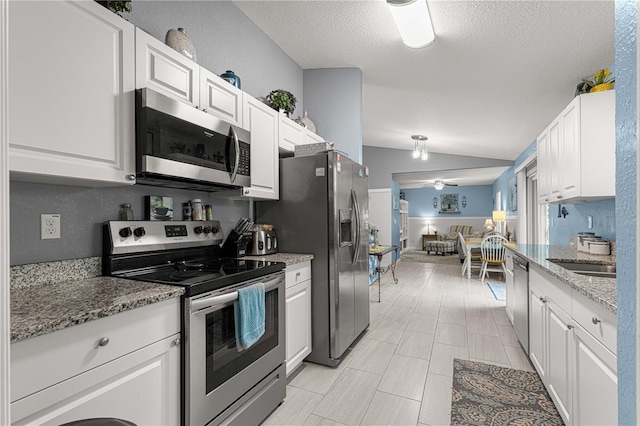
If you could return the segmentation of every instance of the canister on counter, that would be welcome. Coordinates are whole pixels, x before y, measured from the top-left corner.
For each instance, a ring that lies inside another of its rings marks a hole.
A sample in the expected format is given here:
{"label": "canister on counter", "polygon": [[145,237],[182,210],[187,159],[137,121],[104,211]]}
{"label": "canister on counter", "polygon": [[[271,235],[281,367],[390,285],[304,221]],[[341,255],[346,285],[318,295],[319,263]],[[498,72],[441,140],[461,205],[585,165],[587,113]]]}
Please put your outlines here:
{"label": "canister on counter", "polygon": [[121,204],[120,208],[119,215],[121,221],[129,221],[134,220],[134,214],[130,203],[124,203],[126,204]]}
{"label": "canister on counter", "polygon": [[192,219],[192,207],[190,203],[191,202],[186,202],[184,203],[183,204],[183,220],[186,221],[191,221]]}
{"label": "canister on counter", "polygon": [[192,211],[192,219],[195,221],[200,221],[204,220],[203,216],[203,212],[202,203],[201,199],[194,199],[191,201]]}
{"label": "canister on counter", "polygon": [[213,219],[212,209],[212,205],[211,204],[207,204],[205,207],[206,215],[206,221],[212,221]]}

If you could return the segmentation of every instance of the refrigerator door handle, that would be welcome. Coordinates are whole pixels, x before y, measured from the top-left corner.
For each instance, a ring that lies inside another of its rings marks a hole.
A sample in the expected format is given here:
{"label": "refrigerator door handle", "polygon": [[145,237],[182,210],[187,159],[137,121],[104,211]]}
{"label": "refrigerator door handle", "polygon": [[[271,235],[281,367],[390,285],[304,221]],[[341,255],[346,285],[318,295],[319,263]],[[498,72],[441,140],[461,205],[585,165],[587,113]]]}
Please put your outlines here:
{"label": "refrigerator door handle", "polygon": [[360,210],[356,192],[353,188],[351,191],[352,197],[354,203],[354,207],[356,222],[355,227],[356,225],[356,241],[352,263],[354,266],[357,263],[359,255],[361,239],[360,220]]}

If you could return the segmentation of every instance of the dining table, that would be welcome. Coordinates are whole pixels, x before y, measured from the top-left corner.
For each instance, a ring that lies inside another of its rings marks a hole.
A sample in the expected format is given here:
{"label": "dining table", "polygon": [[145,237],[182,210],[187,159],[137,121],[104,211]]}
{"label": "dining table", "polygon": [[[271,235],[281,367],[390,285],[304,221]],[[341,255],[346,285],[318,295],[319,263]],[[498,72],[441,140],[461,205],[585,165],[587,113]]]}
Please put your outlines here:
{"label": "dining table", "polygon": [[[389,246],[375,246],[369,248],[369,255],[377,257],[378,263],[374,272],[377,276],[375,281],[377,281],[378,285],[378,302],[382,301],[381,300],[380,292],[381,286],[381,276],[391,270],[393,278],[393,282],[397,285],[398,280],[395,276],[395,268],[397,260],[399,256],[398,249],[399,251],[399,246],[393,245]],[[385,267],[381,267],[381,262],[384,256],[393,251],[395,251],[396,256],[391,258],[391,263]]]}

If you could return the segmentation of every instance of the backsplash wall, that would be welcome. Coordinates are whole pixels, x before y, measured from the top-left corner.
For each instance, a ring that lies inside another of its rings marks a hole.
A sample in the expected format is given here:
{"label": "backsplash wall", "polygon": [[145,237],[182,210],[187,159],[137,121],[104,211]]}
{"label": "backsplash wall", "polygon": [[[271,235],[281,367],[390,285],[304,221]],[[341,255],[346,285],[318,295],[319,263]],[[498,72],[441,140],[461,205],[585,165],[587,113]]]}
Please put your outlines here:
{"label": "backsplash wall", "polygon": [[[245,201],[237,201],[214,198],[216,193],[210,193],[140,185],[106,188],[93,188],[57,185],[38,184],[12,181],[10,185],[10,224],[11,230],[10,265],[63,260],[96,256],[102,256],[102,222],[110,220],[117,220],[120,204],[131,203],[136,220],[144,219],[144,195],[159,195],[173,197],[174,207],[174,220],[182,219],[181,203],[196,198],[201,198],[204,204],[213,204],[213,218],[220,220],[225,236],[240,217],[249,215],[249,203]],[[41,213],[57,213],[61,215],[61,239],[40,240],[40,217]]]}
{"label": "backsplash wall", "polygon": [[[594,232],[599,236],[612,241],[616,241],[616,226],[615,199],[612,199],[574,204],[562,204],[561,206],[567,209],[568,215],[564,218],[558,216],[558,205],[549,205],[549,244],[556,245],[569,245],[570,237],[575,235],[579,232]],[[588,229],[588,216],[593,216],[593,229]]]}

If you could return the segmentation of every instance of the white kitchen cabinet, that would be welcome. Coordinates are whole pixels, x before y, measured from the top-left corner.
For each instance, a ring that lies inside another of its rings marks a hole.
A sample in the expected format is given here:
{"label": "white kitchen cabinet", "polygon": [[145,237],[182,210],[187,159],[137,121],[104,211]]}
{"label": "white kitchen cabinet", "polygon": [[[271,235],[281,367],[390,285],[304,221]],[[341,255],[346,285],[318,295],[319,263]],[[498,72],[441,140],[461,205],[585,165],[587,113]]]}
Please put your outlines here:
{"label": "white kitchen cabinet", "polygon": [[514,272],[513,255],[511,251],[507,249],[505,256],[505,264],[506,268],[505,281],[505,291],[506,295],[505,300],[505,310],[508,317],[512,325],[514,321],[513,317],[514,295]]}
{"label": "white kitchen cabinet", "polygon": [[11,345],[11,404],[12,424],[57,424],[92,417],[114,417],[131,421],[136,424],[179,424],[180,414],[180,314],[179,299],[176,298],[121,313],[15,343]]}
{"label": "white kitchen cabinet", "polygon": [[545,338],[546,318],[546,313],[545,298],[539,290],[533,286],[530,286],[529,291],[529,357],[534,367],[537,371],[542,381],[546,383],[546,356],[545,352],[546,348]]}
{"label": "white kitchen cabinet", "polygon": [[545,337],[546,349],[546,385],[550,396],[566,424],[572,424],[573,417],[572,404],[572,382],[573,378],[571,352],[574,326],[570,316],[551,300],[547,300],[546,305]]}
{"label": "white kitchen cabinet", "polygon": [[571,102],[554,120],[538,139],[538,166],[539,174],[538,185],[539,203],[570,202],[587,201],[615,197],[615,92],[612,90],[581,95],[574,98]]}
{"label": "white kitchen cabinet", "polygon": [[279,114],[280,119],[279,124],[279,146],[280,150],[286,153],[293,153],[295,149],[295,146],[300,145],[325,142],[324,138],[300,125],[283,114]]}
{"label": "white kitchen cabinet", "polygon": [[567,292],[564,285],[550,277],[546,277],[535,268],[530,268],[530,359],[540,376],[564,421],[568,425],[592,425],[613,424],[617,423],[617,361],[615,353],[610,350],[611,345],[615,345],[615,315],[591,301],[576,291]]}
{"label": "white kitchen cabinet", "polygon": [[196,107],[200,107],[200,66],[196,63],[168,46],[164,43],[140,29],[136,28],[135,36],[136,78],[136,88],[143,88],[147,87],[172,98]]}
{"label": "white kitchen cabinet", "polygon": [[285,291],[286,303],[285,313],[286,317],[286,374],[288,375],[296,369],[307,355],[311,353],[312,348],[311,315],[311,268],[310,261],[308,261],[287,267],[285,272],[286,280],[286,289]]}
{"label": "white kitchen cabinet", "polygon": [[612,425],[617,424],[617,409],[618,405],[617,398],[618,391],[617,380],[617,363],[616,356],[604,347],[600,342],[578,325],[574,328],[573,356],[575,368],[575,389],[573,398],[574,414],[573,424],[578,425]]}
{"label": "white kitchen cabinet", "polygon": [[9,3],[9,44],[8,63],[9,71],[8,116],[9,164],[12,178],[17,180],[78,185],[104,186],[135,183],[134,138],[135,133],[134,110],[135,65],[134,60],[134,25],[94,2],[57,1],[14,1]]}
{"label": "white kitchen cabinet", "polygon": [[217,192],[215,197],[242,199],[266,199],[277,200],[279,196],[279,164],[278,131],[279,113],[255,98],[245,93],[243,97],[244,110],[243,115],[243,127],[251,132],[250,162],[251,186],[235,190]]}
{"label": "white kitchen cabinet", "polygon": [[[243,92],[225,80],[204,68],[200,67],[200,99],[199,104],[201,109],[234,125],[243,127]],[[249,126],[244,128],[250,130]]]}

